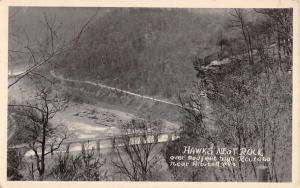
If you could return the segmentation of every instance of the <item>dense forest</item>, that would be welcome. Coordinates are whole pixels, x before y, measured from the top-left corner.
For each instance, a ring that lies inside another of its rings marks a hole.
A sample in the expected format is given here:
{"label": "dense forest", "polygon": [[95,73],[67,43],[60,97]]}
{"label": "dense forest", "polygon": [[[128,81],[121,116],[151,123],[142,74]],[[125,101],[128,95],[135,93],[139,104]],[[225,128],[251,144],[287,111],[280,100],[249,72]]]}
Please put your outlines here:
{"label": "dense forest", "polygon": [[195,73],[192,66],[192,61],[195,56],[205,57],[218,51],[216,36],[224,29],[224,20],[223,16],[226,11],[216,14],[209,12],[200,14],[195,12],[182,9],[112,9],[111,11],[91,24],[84,35],[77,49],[65,55],[62,59],[58,68],[65,76],[75,78],[85,78],[85,79],[104,83],[113,86],[143,94],[160,96],[166,98],[176,97],[178,93],[183,91],[192,85]]}
{"label": "dense forest", "polygon": [[[232,17],[229,10],[220,11],[214,14],[208,11],[201,13],[192,10],[176,9],[164,10],[166,9],[113,9],[90,25],[81,40],[79,45],[75,50],[68,53],[63,56],[58,68],[66,77],[79,78],[98,82],[102,82],[112,86],[146,95],[157,96],[165,98],[176,98],[178,94],[183,92],[192,85],[195,73],[191,65],[194,60],[200,58],[207,64],[214,60],[219,60],[239,54],[245,53],[250,49],[257,53],[265,45],[272,45],[274,41],[279,40],[284,37],[279,36],[271,39],[269,33],[272,32],[269,20],[253,10],[247,10],[243,19],[244,23],[247,28],[243,34],[239,34],[237,24],[232,21]],[[244,46],[244,37],[248,37],[249,41],[251,46]],[[281,55],[276,52],[276,55]]]}

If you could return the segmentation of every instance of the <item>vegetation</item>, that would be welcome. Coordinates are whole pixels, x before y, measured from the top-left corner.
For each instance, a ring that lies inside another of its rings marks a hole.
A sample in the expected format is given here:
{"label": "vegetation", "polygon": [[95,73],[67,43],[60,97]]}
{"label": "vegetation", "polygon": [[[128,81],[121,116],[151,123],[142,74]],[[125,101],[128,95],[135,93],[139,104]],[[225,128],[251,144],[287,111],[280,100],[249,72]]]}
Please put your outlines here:
{"label": "vegetation", "polygon": [[[248,20],[244,10],[238,9],[232,11],[234,21],[242,36],[241,43],[247,44],[239,47],[246,53],[241,55],[232,56],[230,64],[221,64],[213,66],[205,66],[201,60],[195,59],[194,64],[199,80],[194,89],[180,100],[183,105],[186,116],[182,131],[182,146],[177,146],[179,152],[184,144],[194,143],[189,139],[198,140],[204,139],[207,147],[211,144],[215,147],[225,147],[230,148],[237,147],[239,152],[243,148],[262,148],[263,154],[271,158],[269,162],[256,163],[258,162],[243,163],[239,161],[236,167],[221,168],[216,168],[211,174],[215,176],[215,180],[220,181],[256,181],[258,165],[264,165],[269,168],[269,181],[291,181],[292,115],[292,79],[290,70],[291,68],[291,53],[283,51],[289,51],[289,44],[283,41],[291,41],[288,37],[292,36],[290,28],[291,14],[291,10],[279,11],[285,19],[285,23],[273,20],[272,31],[258,30],[261,26],[269,17],[274,15],[277,10],[259,10],[258,12],[268,16],[254,23]],[[204,102],[208,98],[214,110],[208,114]],[[214,121],[213,129],[209,126],[209,123],[204,121],[207,116],[213,117]],[[278,35],[285,31],[289,31],[282,40],[278,40]],[[267,38],[269,42],[261,42],[261,38]],[[206,93],[207,97],[203,97],[202,93]],[[197,176],[203,176],[199,172]],[[171,151],[175,149],[170,148]]]}
{"label": "vegetation", "polygon": [[193,70],[190,64],[191,59],[198,53],[204,57],[211,54],[217,48],[215,44],[214,35],[222,29],[222,15],[207,14],[197,14],[187,10],[179,9],[133,9],[111,9],[111,11],[96,21],[89,27],[80,41],[80,46],[75,50],[65,55],[61,60],[59,70],[64,76],[79,79],[89,80],[103,83],[123,89],[136,92],[143,95],[158,96],[165,98],[176,98],[178,93],[186,89],[190,86],[193,79]]}
{"label": "vegetation", "polygon": [[[235,9],[211,13],[205,11],[201,13],[190,9],[149,9],[133,8],[127,9],[111,8],[97,20],[84,27],[85,32],[80,33],[81,38],[76,38],[76,48],[67,48],[56,55],[55,49],[60,49],[51,44],[54,38],[52,22],[45,17],[50,38],[45,48],[52,59],[55,55],[55,67],[45,67],[45,69],[56,68],[55,71],[67,78],[100,82],[111,86],[145,95],[172,100],[182,105],[182,124],[180,138],[174,142],[168,143],[166,149],[159,144],[147,141],[149,133],[156,135],[162,125],[156,121],[133,120],[124,125],[121,147],[115,147],[110,160],[106,165],[92,151],[72,158],[68,153],[59,156],[52,165],[52,169],[47,170],[45,156],[58,149],[66,137],[49,122],[61,108],[61,103],[56,96],[50,95],[53,85],[47,88],[44,82],[37,89],[37,94],[33,100],[23,104],[9,104],[10,128],[17,135],[27,135],[15,139],[9,135],[9,144],[27,143],[34,152],[35,165],[39,175],[39,180],[49,179],[70,180],[110,180],[103,167],[108,165],[111,171],[120,176],[111,178],[115,180],[130,180],[134,181],[167,180],[160,174],[163,168],[171,181],[256,181],[258,174],[257,167],[262,164],[268,168],[270,181],[278,182],[291,180],[292,142],[292,48],[293,44],[292,31],[292,9]],[[225,168],[209,167],[191,167],[183,168],[170,165],[170,156],[181,155],[183,150],[187,145],[192,147],[237,148],[239,153],[244,148],[261,148],[264,156],[271,157],[270,161],[244,163],[239,160],[234,167],[229,165]],[[163,107],[154,103],[141,103],[133,96],[127,96],[109,91],[105,93],[92,86],[85,83],[76,84],[66,81],[63,93],[69,99],[82,103],[88,101],[92,103],[100,99],[108,103],[129,106],[142,113],[151,111],[158,116],[179,116],[171,107]],[[21,173],[23,158],[17,152],[9,151],[8,174],[12,179],[29,179]],[[34,59],[44,53],[32,53],[30,48],[31,59],[37,66],[45,63],[46,57],[39,63]],[[25,75],[16,79],[12,86],[25,76],[35,74],[31,71],[26,71]],[[129,133],[139,137],[139,141],[130,141]],[[41,151],[37,151],[37,145],[41,146]],[[161,109],[170,111],[164,114]],[[33,165],[31,169],[33,178],[34,170]],[[93,94],[99,98],[89,97]],[[47,151],[49,142],[51,146]],[[76,89],[81,91],[76,94]]]}
{"label": "vegetation", "polygon": [[148,121],[132,120],[132,121],[123,126],[123,130],[124,134],[121,139],[121,144],[125,145],[122,147],[118,147],[118,143],[116,143],[115,151],[112,152],[111,163],[115,169],[115,173],[119,174],[129,180],[134,181],[145,181],[156,180],[160,177],[156,173],[162,173],[158,171],[158,166],[161,166],[163,157],[162,152],[162,148],[157,142],[155,137],[151,137],[148,135],[157,135],[161,128],[161,123],[154,121],[155,122]]}
{"label": "vegetation", "polygon": [[[16,133],[22,133],[21,141],[23,140],[34,152],[34,157],[36,161],[35,168],[38,172],[39,176],[39,180],[43,180],[46,166],[46,156],[53,153],[53,151],[58,150],[62,143],[67,137],[66,131],[63,125],[54,125],[50,122],[58,111],[62,110],[64,103],[58,96],[57,93],[51,91],[52,85],[48,86],[44,82],[39,82],[36,86],[36,94],[33,100],[29,100],[22,104],[15,104],[11,103],[7,106],[12,109],[10,111],[14,114],[12,118],[13,118],[15,125],[10,125],[16,127]],[[19,134],[15,134],[11,137],[17,137]]]}
{"label": "vegetation", "polygon": [[95,150],[89,150],[77,155],[73,155],[67,152],[58,154],[57,158],[55,159],[54,164],[49,174],[48,179],[52,179],[58,181],[95,181],[106,180],[108,179],[107,175],[107,171],[104,170],[104,166],[106,161],[95,155]]}

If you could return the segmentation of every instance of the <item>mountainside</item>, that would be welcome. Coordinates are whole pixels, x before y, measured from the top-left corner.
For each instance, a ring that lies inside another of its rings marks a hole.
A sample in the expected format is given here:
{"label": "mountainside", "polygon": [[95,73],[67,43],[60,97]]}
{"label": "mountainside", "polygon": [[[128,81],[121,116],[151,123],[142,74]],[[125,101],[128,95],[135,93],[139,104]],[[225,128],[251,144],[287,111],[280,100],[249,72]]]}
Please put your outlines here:
{"label": "mountainside", "polygon": [[201,14],[191,11],[186,10],[162,9],[112,9],[108,13],[101,17],[90,26],[81,40],[78,48],[62,57],[59,64],[58,71],[66,77],[94,81],[108,84],[112,86],[146,95],[159,96],[165,98],[175,98],[179,92],[183,91],[192,84],[195,74],[192,63],[192,59],[197,55],[204,57],[217,51],[216,39],[214,35],[223,29],[224,14]]}

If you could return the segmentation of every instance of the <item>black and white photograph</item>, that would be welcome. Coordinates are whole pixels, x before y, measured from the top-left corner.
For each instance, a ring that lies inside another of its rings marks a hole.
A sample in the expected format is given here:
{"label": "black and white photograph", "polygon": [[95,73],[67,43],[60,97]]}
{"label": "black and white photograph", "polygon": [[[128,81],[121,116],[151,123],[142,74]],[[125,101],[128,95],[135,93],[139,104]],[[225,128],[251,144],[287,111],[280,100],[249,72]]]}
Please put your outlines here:
{"label": "black and white photograph", "polygon": [[293,8],[192,8],[170,7],[74,7],[23,6],[8,6],[8,27],[7,124],[7,152],[1,154],[7,156],[6,177],[7,181],[106,181],[182,182],[292,182],[293,130],[292,116],[293,106]]}

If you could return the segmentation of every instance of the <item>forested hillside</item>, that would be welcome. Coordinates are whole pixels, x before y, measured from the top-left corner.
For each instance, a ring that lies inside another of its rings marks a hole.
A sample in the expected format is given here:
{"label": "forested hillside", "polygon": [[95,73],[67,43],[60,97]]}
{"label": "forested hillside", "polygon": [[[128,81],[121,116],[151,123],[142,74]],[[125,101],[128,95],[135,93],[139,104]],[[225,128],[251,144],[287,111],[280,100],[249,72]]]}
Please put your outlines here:
{"label": "forested hillside", "polygon": [[[202,58],[195,58],[194,63],[199,83],[192,91],[180,100],[186,108],[186,116],[182,132],[183,141],[170,145],[169,152],[181,154],[184,147],[191,142],[195,147],[204,146],[208,143],[213,143],[215,147],[220,147],[255,148],[261,148],[264,156],[271,158],[268,162],[258,161],[251,161],[251,163],[243,163],[242,159],[237,162],[235,167],[229,167],[225,169],[216,168],[212,174],[205,169],[196,169],[192,171],[182,171],[175,167],[170,168],[178,180],[190,179],[192,181],[197,181],[213,177],[217,180],[228,181],[255,181],[258,176],[258,165],[265,165],[268,169],[268,181],[291,181],[292,137],[292,46],[293,41],[292,26],[292,9],[269,9],[249,10],[235,9],[230,12],[231,18],[229,24],[231,29],[239,32],[234,42],[224,38],[220,44],[220,48],[226,51],[233,46],[241,48],[238,54],[236,49],[228,58],[218,56],[220,60],[207,63]],[[203,103],[203,93],[205,93],[213,106],[214,130],[203,121],[206,109]],[[262,19],[253,21],[254,14],[260,14]],[[190,108],[203,109],[204,113],[197,113]]]}
{"label": "forested hillside", "polygon": [[202,57],[207,56],[218,51],[217,40],[215,36],[223,30],[224,19],[228,16],[224,10],[215,15],[210,12],[200,14],[192,10],[164,9],[112,9],[107,14],[91,24],[82,39],[78,48],[70,53],[66,54],[58,64],[60,72],[67,77],[89,80],[103,83],[123,89],[153,96],[159,96],[165,98],[169,98],[176,97],[178,93],[191,86],[195,73],[192,65],[192,61],[196,55]]}

